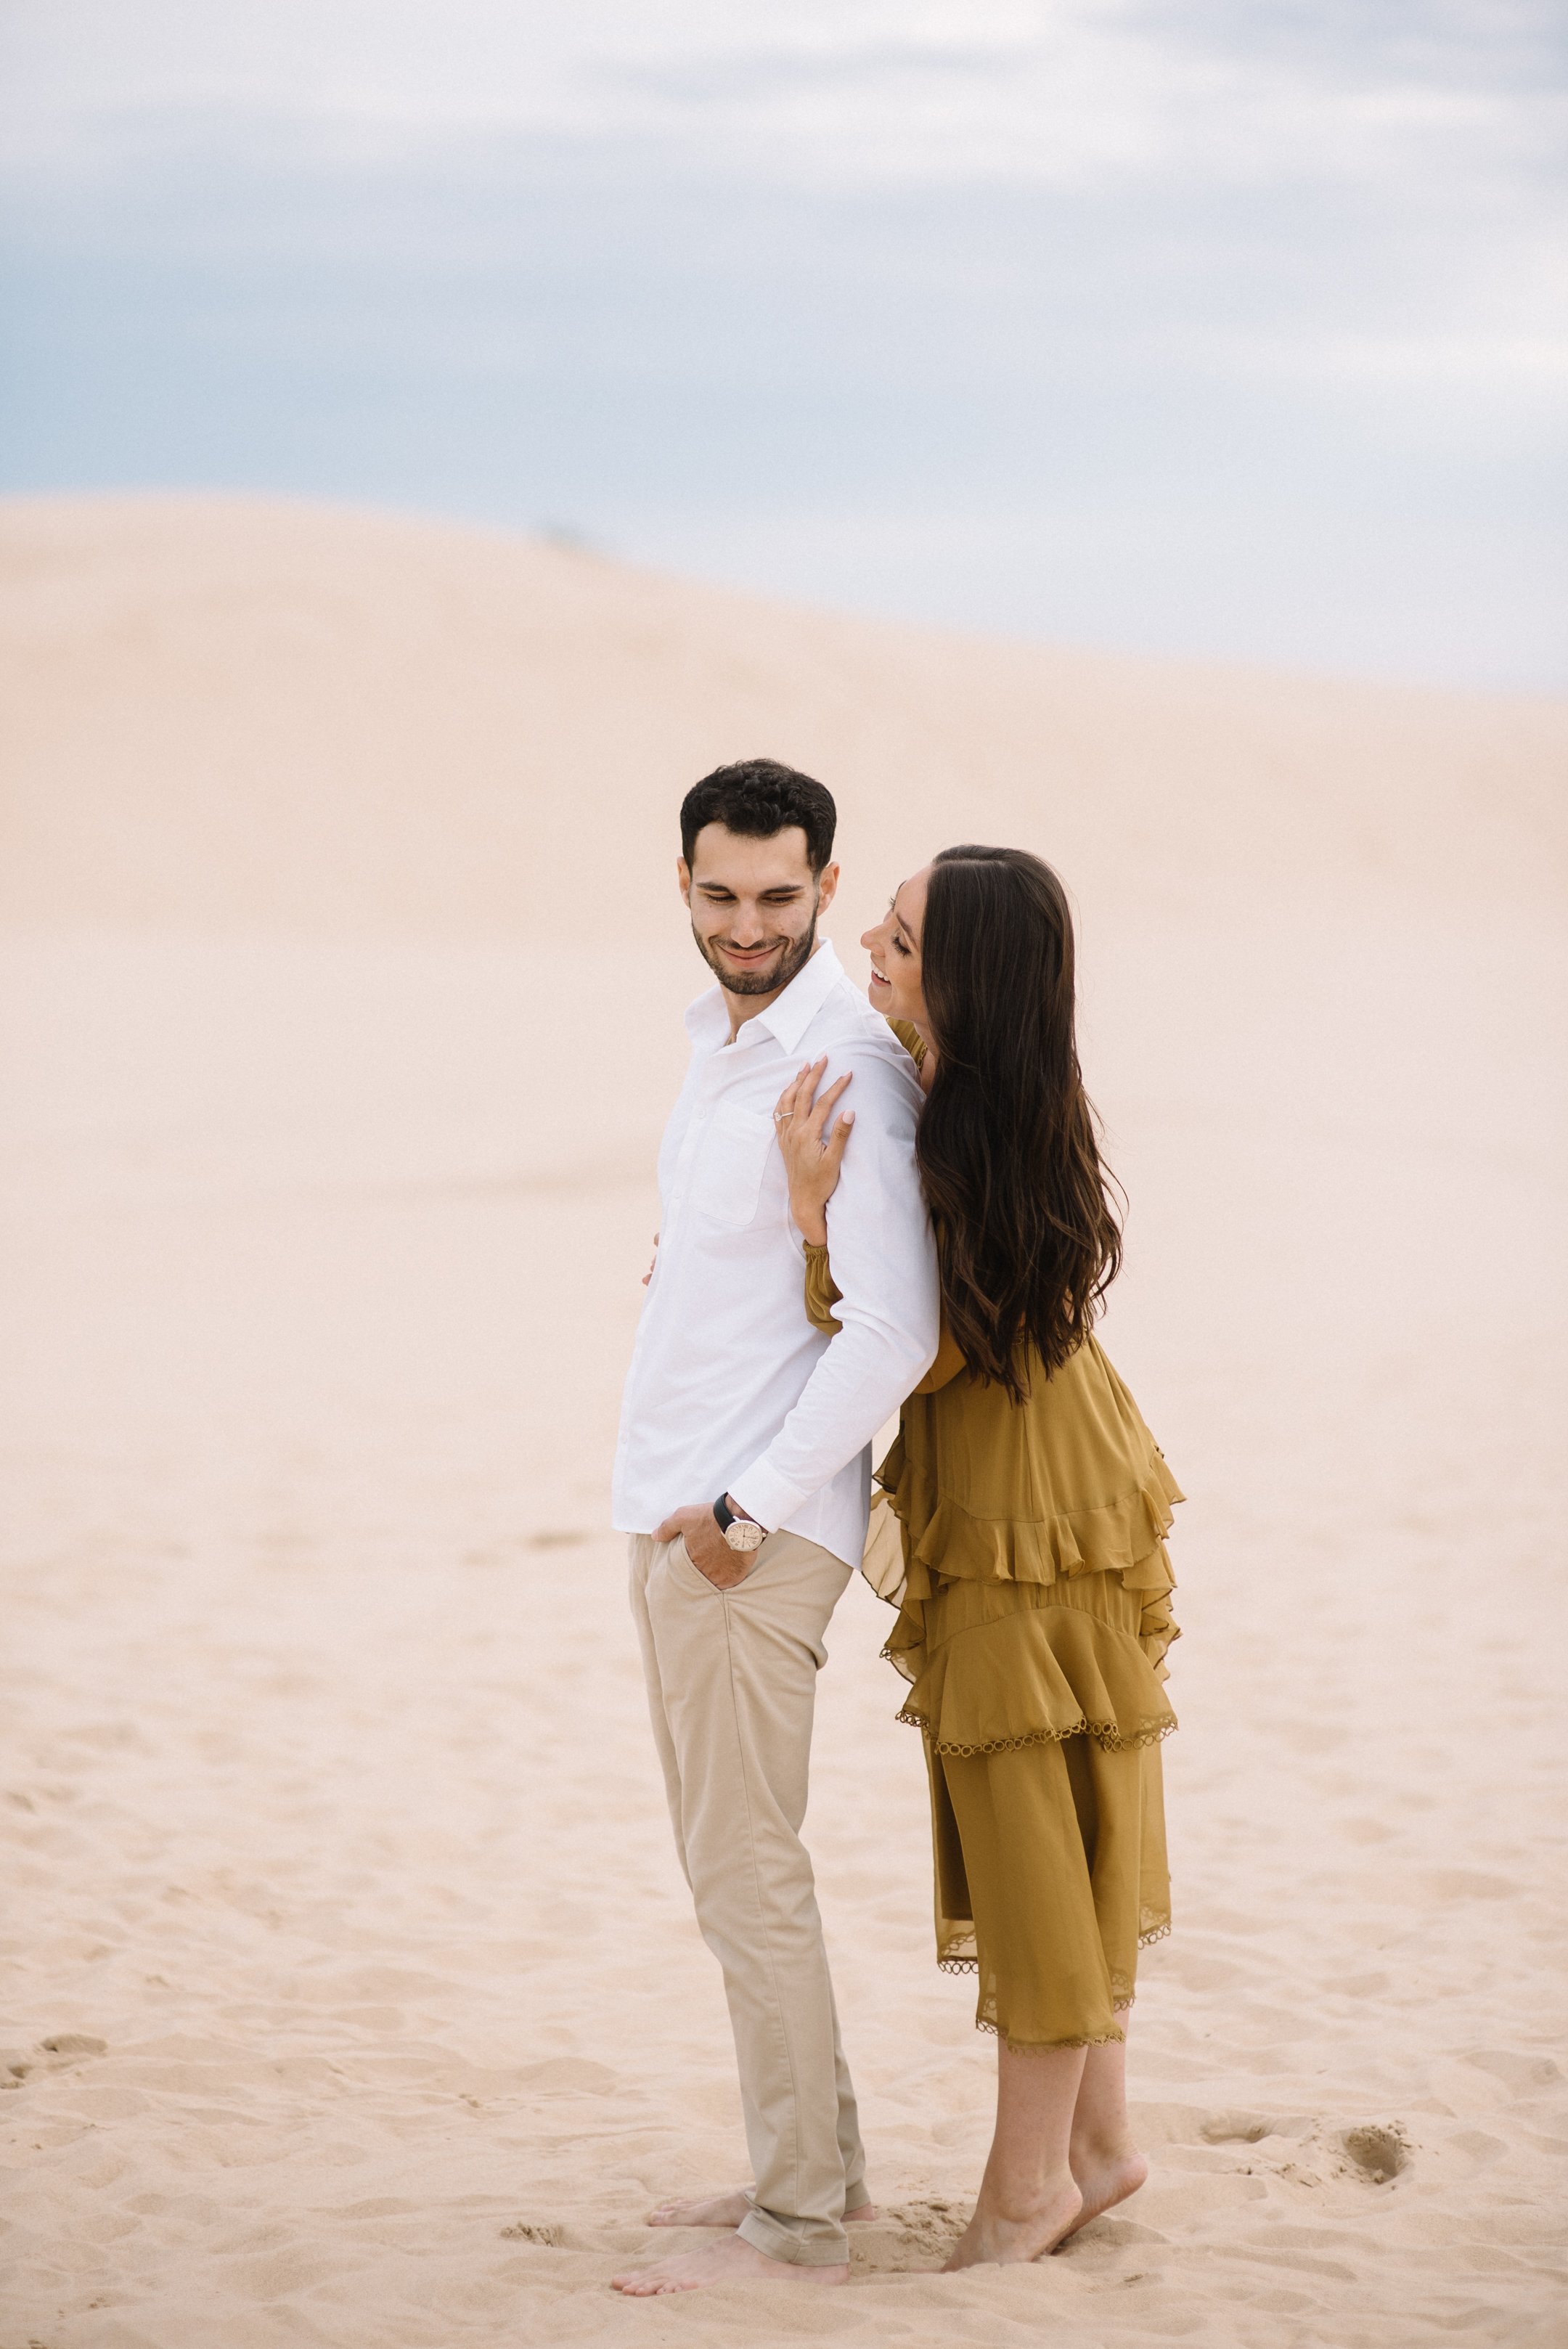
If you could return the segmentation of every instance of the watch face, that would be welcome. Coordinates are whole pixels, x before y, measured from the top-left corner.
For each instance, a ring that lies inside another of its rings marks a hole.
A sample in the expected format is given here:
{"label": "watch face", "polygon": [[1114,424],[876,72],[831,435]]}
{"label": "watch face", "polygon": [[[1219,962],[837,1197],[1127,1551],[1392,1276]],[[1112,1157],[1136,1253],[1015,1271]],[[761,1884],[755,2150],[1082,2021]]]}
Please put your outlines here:
{"label": "watch face", "polygon": [[759,1548],[765,1537],[763,1529],[753,1522],[737,1518],[725,1529],[724,1539],[732,1549],[744,1554]]}

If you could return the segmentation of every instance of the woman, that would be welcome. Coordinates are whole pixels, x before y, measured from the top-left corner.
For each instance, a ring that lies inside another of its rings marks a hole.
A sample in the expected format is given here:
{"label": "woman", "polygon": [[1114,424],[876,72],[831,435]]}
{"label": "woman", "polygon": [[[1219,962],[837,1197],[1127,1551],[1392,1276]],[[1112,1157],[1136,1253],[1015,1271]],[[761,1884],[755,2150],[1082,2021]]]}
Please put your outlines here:
{"label": "woman", "polygon": [[[974,2215],[948,2265],[1034,2259],[1141,2185],[1147,2167],[1127,2131],[1124,2020],[1134,1996],[1137,1948],[1169,1930],[1158,1741],[1176,1724],[1161,1686],[1173,1582],[1163,1543],[1179,1488],[1090,1327],[1121,1253],[1075,1045],[1073,927],[1060,881],[1026,852],[970,846],[950,849],[899,888],[885,921],[863,938],[875,966],[869,995],[916,1058],[926,1097],[915,1146],[941,1265],[944,1328],[936,1362],[903,1407],[899,1435],[878,1473],[903,1552],[898,1619],[885,1652],[913,1684],[898,1718],[922,1728],[932,1792],[939,1964],[979,1973],[978,2025],[999,2034],[997,2125]],[[822,1062],[787,1087],[776,1112],[794,1219],[806,1245],[807,1311],[833,1330],[829,1205],[853,1118],[826,1123],[849,1079],[814,1100]]]}

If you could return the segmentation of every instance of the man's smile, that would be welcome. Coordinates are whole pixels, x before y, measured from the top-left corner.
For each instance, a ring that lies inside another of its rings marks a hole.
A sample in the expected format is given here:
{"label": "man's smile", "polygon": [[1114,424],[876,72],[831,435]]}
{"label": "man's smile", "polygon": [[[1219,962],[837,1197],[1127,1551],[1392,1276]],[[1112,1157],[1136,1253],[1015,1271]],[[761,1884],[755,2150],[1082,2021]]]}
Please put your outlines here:
{"label": "man's smile", "polygon": [[749,967],[768,960],[781,952],[790,942],[782,939],[750,948],[742,948],[723,941],[712,940],[715,949],[728,959]]}

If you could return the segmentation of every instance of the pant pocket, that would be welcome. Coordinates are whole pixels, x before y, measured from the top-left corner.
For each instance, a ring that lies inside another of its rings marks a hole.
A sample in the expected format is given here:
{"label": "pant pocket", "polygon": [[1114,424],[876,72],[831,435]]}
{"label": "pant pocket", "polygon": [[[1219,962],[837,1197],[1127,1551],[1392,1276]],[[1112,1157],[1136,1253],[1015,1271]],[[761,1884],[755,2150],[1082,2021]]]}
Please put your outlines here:
{"label": "pant pocket", "polygon": [[720,1595],[716,1588],[693,1563],[682,1537],[678,1537],[668,1546],[668,1560],[671,1576],[677,1582],[696,1592],[714,1598]]}
{"label": "pant pocket", "polygon": [[722,1588],[711,1581],[691,1560],[683,1537],[678,1537],[670,1547],[671,1570],[677,1579],[690,1588],[694,1586],[710,1596],[720,1597],[742,1588],[750,1582],[763,1554],[761,1550],[754,1554],[753,1564],[738,1582],[727,1584]]}

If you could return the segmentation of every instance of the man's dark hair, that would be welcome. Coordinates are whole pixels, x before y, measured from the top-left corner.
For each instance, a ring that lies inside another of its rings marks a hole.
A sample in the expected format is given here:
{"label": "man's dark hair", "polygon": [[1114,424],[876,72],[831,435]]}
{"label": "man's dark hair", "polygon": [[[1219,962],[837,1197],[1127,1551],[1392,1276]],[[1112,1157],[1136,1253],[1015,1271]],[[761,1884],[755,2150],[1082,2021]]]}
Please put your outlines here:
{"label": "man's dark hair", "polygon": [[824,785],[802,772],[768,759],[753,759],[722,767],[701,780],[688,792],[680,809],[682,855],[691,867],[698,834],[707,823],[718,822],[735,833],[767,838],[785,829],[799,826],[805,833],[808,864],[814,875],[821,872],[831,857],[836,822],[836,802]]}

